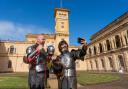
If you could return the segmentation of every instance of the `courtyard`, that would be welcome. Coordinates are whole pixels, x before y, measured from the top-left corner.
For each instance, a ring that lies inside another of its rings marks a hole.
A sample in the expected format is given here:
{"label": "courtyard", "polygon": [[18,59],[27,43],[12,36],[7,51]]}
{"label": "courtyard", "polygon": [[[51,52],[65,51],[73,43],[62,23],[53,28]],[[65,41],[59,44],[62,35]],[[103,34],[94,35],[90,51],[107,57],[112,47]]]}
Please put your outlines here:
{"label": "courtyard", "polygon": [[[90,73],[82,71],[78,71],[80,72],[77,72],[78,88],[79,89],[127,89],[128,85],[128,75],[126,74],[109,73]],[[27,80],[27,73],[1,73],[0,76],[0,89],[28,89]],[[50,89],[57,89],[57,82],[56,78],[52,73],[50,77],[48,80],[49,86],[50,84]]]}

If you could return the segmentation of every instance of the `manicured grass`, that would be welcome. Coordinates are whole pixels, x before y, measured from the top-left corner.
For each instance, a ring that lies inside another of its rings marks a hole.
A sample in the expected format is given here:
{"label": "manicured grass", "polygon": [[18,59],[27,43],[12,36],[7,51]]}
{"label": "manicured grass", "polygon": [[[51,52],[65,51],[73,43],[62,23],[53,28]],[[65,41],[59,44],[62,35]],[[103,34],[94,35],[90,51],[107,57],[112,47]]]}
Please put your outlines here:
{"label": "manicured grass", "polygon": [[27,77],[27,73],[15,73],[11,74],[0,74],[0,89],[28,89]]}
{"label": "manicured grass", "polygon": [[[0,77],[0,89],[28,89],[28,79],[27,77],[28,73],[8,73],[10,74],[6,73],[2,74],[1,72]],[[117,80],[121,79],[120,78],[119,75],[115,74],[105,74],[107,73],[101,74],[82,72],[78,72],[77,75],[77,79],[79,84],[84,85],[98,84],[100,83],[111,82]]]}
{"label": "manicured grass", "polygon": [[102,73],[104,74],[99,73],[101,74],[97,73],[99,74],[95,73],[92,73],[82,72],[83,71],[77,73],[78,78],[77,76],[77,79],[78,83],[82,85],[88,85],[97,84],[109,82],[115,81],[120,79],[120,76],[116,74],[110,74]]}
{"label": "manicured grass", "polygon": [[[28,89],[28,73],[1,73],[0,76],[0,89]],[[47,87],[50,87],[48,83]]]}

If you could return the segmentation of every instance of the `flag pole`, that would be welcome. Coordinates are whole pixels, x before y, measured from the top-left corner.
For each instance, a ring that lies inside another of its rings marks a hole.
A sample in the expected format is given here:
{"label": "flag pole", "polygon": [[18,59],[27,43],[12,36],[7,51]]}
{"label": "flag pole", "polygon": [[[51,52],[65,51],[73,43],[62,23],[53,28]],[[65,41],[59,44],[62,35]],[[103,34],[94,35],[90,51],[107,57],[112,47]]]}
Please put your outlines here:
{"label": "flag pole", "polygon": [[60,0],[60,8],[62,8],[62,4],[63,4],[62,0]]}

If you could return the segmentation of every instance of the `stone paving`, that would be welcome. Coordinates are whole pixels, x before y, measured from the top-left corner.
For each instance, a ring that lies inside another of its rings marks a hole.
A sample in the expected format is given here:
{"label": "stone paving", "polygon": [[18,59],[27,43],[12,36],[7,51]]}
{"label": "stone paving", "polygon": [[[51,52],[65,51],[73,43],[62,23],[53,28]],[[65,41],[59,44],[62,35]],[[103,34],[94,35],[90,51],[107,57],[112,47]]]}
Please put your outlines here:
{"label": "stone paving", "polygon": [[[128,89],[128,74],[122,74],[120,75],[121,79],[122,80],[111,82],[112,83],[107,83],[94,85],[90,85],[82,86],[78,84],[78,89]],[[50,84],[52,89],[58,89],[57,88],[57,80],[55,79],[51,79],[49,80],[49,84]],[[52,87],[53,87],[54,88],[52,88]]]}

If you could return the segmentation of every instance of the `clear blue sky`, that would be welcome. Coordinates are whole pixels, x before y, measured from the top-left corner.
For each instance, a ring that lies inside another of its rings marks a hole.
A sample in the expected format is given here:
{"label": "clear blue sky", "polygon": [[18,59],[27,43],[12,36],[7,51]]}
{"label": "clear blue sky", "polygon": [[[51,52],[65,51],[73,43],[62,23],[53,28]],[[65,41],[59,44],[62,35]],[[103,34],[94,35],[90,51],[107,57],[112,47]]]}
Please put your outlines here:
{"label": "clear blue sky", "polygon": [[[60,7],[60,0],[0,0],[0,39],[5,39],[5,40],[9,39],[14,40],[24,40],[25,36],[24,35],[28,33],[54,33],[54,8],[56,8]],[[71,12],[70,15],[69,19],[70,23],[70,44],[73,45],[78,45],[77,42],[77,37],[82,37],[86,38],[89,43],[90,36],[98,31],[104,27],[118,17],[127,11],[128,11],[128,0],[63,0],[63,7],[66,8],[70,9]]]}

